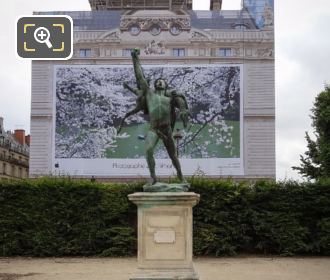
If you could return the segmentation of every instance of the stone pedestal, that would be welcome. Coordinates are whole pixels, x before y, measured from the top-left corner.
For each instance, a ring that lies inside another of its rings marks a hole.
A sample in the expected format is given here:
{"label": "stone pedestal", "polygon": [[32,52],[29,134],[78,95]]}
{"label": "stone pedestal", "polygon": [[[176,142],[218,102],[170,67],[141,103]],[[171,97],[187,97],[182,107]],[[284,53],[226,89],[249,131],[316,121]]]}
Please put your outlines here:
{"label": "stone pedestal", "polygon": [[193,217],[191,208],[199,202],[199,195],[191,192],[157,192],[151,193],[145,192],[143,193],[135,193],[128,196],[130,200],[138,206],[138,264],[139,274],[129,279],[134,280],[172,280],[176,279],[189,280],[198,280],[199,278],[195,272],[192,260],[192,225]]}

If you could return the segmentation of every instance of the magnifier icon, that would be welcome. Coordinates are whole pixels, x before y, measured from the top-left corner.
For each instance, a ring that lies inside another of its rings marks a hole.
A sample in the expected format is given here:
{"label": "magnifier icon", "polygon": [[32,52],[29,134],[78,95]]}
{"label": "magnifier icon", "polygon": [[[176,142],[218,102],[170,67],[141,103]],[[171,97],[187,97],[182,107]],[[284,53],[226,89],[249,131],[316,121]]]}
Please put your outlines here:
{"label": "magnifier icon", "polygon": [[38,27],[34,32],[34,39],[39,43],[45,43],[49,49],[53,47],[49,39],[50,37],[50,33],[48,29],[44,27]]}

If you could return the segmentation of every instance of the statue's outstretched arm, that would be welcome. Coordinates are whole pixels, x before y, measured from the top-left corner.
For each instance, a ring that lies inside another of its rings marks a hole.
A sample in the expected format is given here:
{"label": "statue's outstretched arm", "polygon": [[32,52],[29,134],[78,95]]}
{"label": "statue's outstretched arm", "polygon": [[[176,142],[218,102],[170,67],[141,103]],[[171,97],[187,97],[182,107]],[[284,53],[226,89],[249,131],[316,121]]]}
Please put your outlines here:
{"label": "statue's outstretched arm", "polygon": [[146,93],[148,89],[149,88],[148,83],[144,75],[139,58],[139,51],[138,49],[134,49],[131,53],[132,57],[135,74],[137,83],[140,87],[144,94],[145,93]]}
{"label": "statue's outstretched arm", "polygon": [[141,94],[139,90],[137,89],[135,89],[128,85],[128,83],[124,82],[123,85],[124,88],[127,89],[133,93],[137,96],[140,96]]}

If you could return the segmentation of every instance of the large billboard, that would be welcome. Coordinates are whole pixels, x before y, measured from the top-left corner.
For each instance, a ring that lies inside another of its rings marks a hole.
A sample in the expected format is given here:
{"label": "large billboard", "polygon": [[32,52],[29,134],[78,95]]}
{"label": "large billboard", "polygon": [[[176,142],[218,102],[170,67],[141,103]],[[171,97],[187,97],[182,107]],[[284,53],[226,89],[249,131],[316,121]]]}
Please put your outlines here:
{"label": "large billboard", "polygon": [[[55,174],[82,176],[130,177],[150,176],[145,158],[145,135],[148,130],[148,115],[142,111],[128,118],[118,134],[118,128],[125,114],[136,107],[136,96],[128,90],[123,87],[123,82],[127,82],[132,88],[136,88],[133,66],[102,65],[97,66],[85,65],[67,66],[59,65],[54,68],[54,92],[56,96],[54,100],[54,131],[53,164]],[[243,175],[243,120],[242,65],[225,65],[174,65],[168,66],[144,65],[145,76],[150,80],[151,86],[156,79],[161,77],[167,80],[169,89],[175,89],[186,97],[190,109],[189,126],[185,130],[178,118],[174,131],[177,136],[178,151],[184,175],[190,175],[202,174],[207,176],[232,175]],[[162,144],[158,143],[155,151],[156,163],[156,171],[157,175],[170,176],[176,172]]]}

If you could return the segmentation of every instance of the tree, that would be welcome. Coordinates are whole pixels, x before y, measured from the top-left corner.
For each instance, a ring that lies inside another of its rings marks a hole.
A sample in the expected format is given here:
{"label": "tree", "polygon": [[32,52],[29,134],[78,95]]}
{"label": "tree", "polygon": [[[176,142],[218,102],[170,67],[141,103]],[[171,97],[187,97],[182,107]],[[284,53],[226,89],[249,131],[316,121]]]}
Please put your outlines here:
{"label": "tree", "polygon": [[312,179],[330,178],[330,85],[325,85],[325,89],[316,97],[314,105],[312,109],[312,126],[314,129],[314,133],[316,137],[315,141],[311,139],[311,138],[307,132],[305,137],[307,141],[307,146],[308,150],[304,154],[305,156],[300,155],[300,159],[301,165],[299,166],[291,167],[295,170],[299,170],[297,171],[305,177]]}

